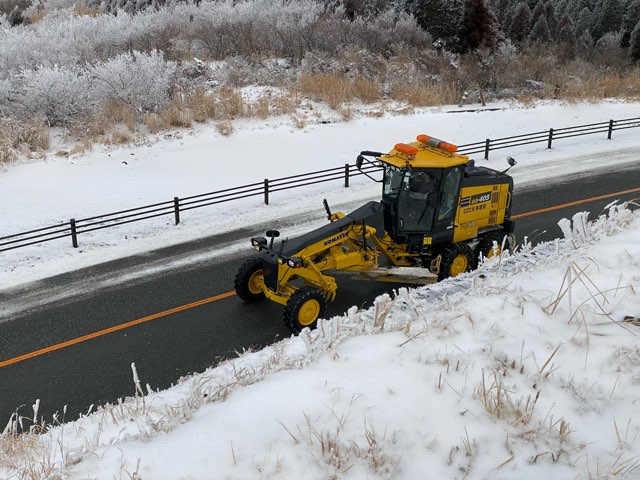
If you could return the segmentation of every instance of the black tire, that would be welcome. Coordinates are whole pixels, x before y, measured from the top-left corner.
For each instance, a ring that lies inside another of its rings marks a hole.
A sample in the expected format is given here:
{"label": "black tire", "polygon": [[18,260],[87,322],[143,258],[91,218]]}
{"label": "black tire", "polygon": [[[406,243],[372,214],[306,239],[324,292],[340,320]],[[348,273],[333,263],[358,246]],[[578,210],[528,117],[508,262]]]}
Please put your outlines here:
{"label": "black tire", "polygon": [[449,277],[454,277],[460,274],[471,270],[474,264],[473,257],[473,253],[471,249],[467,244],[461,243],[446,246],[441,254],[440,272],[438,276],[439,281]]}
{"label": "black tire", "polygon": [[[476,248],[475,257],[475,268],[477,268],[480,262],[481,258],[491,258],[494,254],[493,243],[496,242],[498,246],[497,254],[502,254],[502,248],[501,248],[504,238],[507,234],[501,231],[497,231],[495,232],[490,232],[480,237],[480,240]],[[507,239],[504,250],[510,250],[510,245]]]}
{"label": "black tire", "polygon": [[286,325],[292,333],[298,334],[305,328],[315,329],[319,318],[323,317],[326,311],[327,304],[327,300],[321,290],[316,287],[306,286],[297,290],[290,298],[285,306],[283,316]]}
{"label": "black tire", "polygon": [[257,303],[265,298],[264,292],[256,285],[256,278],[259,278],[262,274],[262,260],[258,257],[254,257],[245,261],[241,266],[236,274],[234,281],[235,290],[239,298],[240,298],[247,303]]}

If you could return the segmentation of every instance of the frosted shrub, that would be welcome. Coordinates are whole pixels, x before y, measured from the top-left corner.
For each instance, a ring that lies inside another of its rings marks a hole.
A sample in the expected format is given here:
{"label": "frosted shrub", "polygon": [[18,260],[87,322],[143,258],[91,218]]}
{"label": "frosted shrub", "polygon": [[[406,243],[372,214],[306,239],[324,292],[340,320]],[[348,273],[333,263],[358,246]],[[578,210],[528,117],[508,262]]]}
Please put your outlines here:
{"label": "frosted shrub", "polygon": [[56,124],[63,123],[76,115],[89,113],[95,105],[96,99],[91,97],[90,88],[90,80],[81,69],[54,66],[52,67],[42,67],[35,70],[26,70],[22,72],[21,77],[23,81],[23,86],[20,103],[26,110],[25,114],[36,114],[47,118],[50,124]]}
{"label": "frosted shrub", "polygon": [[150,54],[135,52],[122,54],[111,60],[91,67],[90,72],[95,79],[96,96],[103,100],[114,99],[121,100],[139,111],[155,111],[166,104],[169,96],[169,90],[176,68],[175,62],[166,62],[162,53],[154,50]]}

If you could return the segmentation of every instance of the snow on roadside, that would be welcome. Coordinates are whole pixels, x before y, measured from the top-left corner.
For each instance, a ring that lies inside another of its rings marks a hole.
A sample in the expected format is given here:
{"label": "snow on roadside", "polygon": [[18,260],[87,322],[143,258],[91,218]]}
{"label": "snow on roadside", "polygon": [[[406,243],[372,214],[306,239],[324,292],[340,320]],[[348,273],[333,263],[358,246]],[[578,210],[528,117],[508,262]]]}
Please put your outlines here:
{"label": "snow on roadside", "polygon": [[561,224],[567,238],[524,250],[511,257],[490,259],[480,270],[435,285],[379,297],[369,311],[350,310],[346,316],[323,321],[317,330],[303,333],[183,380],[177,387],[143,396],[140,384],[137,397],[102,408],[90,416],[38,436],[11,436],[11,424],[0,439],[0,477],[30,467],[46,476],[57,472],[69,479],[145,478],[164,479],[189,478],[306,478],[310,479],[413,478],[636,478],[640,469],[640,418],[637,413],[640,396],[640,290],[640,213],[613,206],[607,215],[587,224],[583,213]]}
{"label": "snow on roadside", "polygon": [[[639,116],[639,103],[605,102],[597,104],[567,105],[552,103],[523,108],[507,104],[496,104],[500,111],[459,111],[456,106],[422,110],[412,115],[357,119],[347,122],[308,125],[302,129],[293,128],[287,119],[236,121],[234,136],[222,138],[211,125],[199,126],[193,131],[174,132],[145,145],[97,149],[89,154],[66,157],[48,156],[45,161],[12,165],[0,174],[0,204],[9,207],[0,209],[0,237],[69,220],[87,217],[249,183],[353,163],[358,152],[364,149],[387,150],[399,141],[410,141],[418,133],[425,132],[458,144],[554,128]],[[257,197],[184,212],[180,226],[174,226],[170,216],[79,235],[80,249],[71,249],[70,238],[0,253],[0,289],[98,263],[266,221],[314,211],[322,218],[321,201],[326,197],[332,205],[349,202],[356,203],[379,196],[379,186],[364,177],[353,178],[349,190],[334,182],[271,194],[271,205],[265,207]],[[608,165],[637,163],[640,138],[634,129],[614,133],[613,143],[597,135],[557,141],[553,151],[546,150],[546,145],[530,145],[492,153],[488,163],[476,156],[479,164],[502,168],[507,155],[515,156],[520,164],[512,171],[517,189],[547,179],[602,167],[605,153]],[[570,160],[582,155],[591,156],[578,162]],[[613,149],[621,150],[616,156],[608,153]]]}

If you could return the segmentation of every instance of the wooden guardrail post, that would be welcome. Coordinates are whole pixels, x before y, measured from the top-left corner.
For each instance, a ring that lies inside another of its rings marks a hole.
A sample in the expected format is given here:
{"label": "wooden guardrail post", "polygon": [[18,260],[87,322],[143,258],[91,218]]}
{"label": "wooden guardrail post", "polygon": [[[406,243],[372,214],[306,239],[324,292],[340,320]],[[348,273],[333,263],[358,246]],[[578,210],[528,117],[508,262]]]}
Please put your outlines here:
{"label": "wooden guardrail post", "polygon": [[265,205],[269,205],[269,181],[268,179],[264,179],[264,201]]}
{"label": "wooden guardrail post", "polygon": [[489,156],[490,146],[490,139],[487,138],[485,142],[485,148],[484,159],[487,160],[488,160]]}
{"label": "wooden guardrail post", "polygon": [[608,140],[611,140],[612,138],[612,134],[614,122],[613,118],[612,120],[611,118],[609,122],[608,133],[608,137],[607,135]]}
{"label": "wooden guardrail post", "polygon": [[554,129],[550,127],[549,132],[548,143],[547,148],[550,149],[552,148],[552,144],[553,138]]}
{"label": "wooden guardrail post", "polygon": [[344,185],[346,189],[347,188],[349,187],[350,169],[350,166],[347,162],[345,165],[345,181]]}
{"label": "wooden guardrail post", "polygon": [[73,218],[71,218],[69,223],[70,223],[72,241],[72,245],[74,248],[78,248],[77,233],[76,220]]}
{"label": "wooden guardrail post", "polygon": [[174,197],[174,211],[175,221],[175,225],[178,225],[180,222],[180,212],[179,197]]}

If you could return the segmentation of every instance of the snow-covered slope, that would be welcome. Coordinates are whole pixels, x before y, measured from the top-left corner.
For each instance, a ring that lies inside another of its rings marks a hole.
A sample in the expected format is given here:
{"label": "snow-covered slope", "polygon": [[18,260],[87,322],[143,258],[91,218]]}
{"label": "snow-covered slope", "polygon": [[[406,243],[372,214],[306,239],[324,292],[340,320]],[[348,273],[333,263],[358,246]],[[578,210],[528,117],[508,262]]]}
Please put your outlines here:
{"label": "snow-covered slope", "polygon": [[588,225],[583,213],[561,224],[567,239],[528,248],[509,258],[492,258],[480,270],[418,290],[399,290],[393,298],[383,296],[367,311],[350,310],[346,316],[320,322],[319,328],[245,355],[185,380],[170,390],[145,395],[134,367],[132,389],[136,385],[137,396],[39,436],[13,437],[10,424],[0,440],[0,478],[30,468],[45,478],[96,479],[127,478],[314,479],[415,478],[519,479],[638,478],[640,442],[640,346],[640,213],[613,206],[607,215]]}

